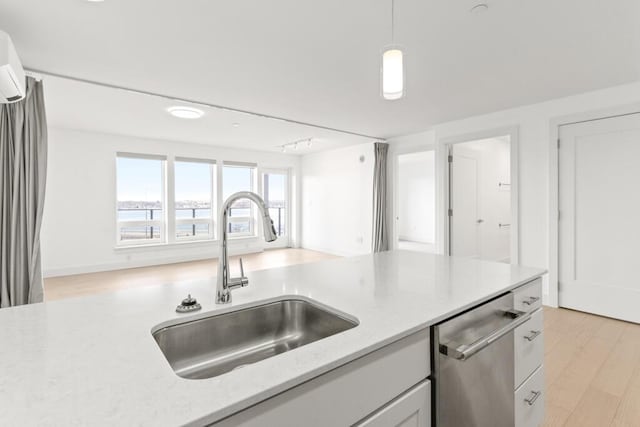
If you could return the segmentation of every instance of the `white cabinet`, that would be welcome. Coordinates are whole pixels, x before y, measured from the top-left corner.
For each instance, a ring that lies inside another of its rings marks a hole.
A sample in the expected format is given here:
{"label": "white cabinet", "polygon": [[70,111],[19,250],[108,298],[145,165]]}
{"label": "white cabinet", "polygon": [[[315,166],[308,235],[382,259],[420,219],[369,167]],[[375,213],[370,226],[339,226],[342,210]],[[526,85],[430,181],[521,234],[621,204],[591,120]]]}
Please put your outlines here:
{"label": "white cabinet", "polygon": [[428,427],[431,423],[431,385],[430,381],[426,380],[400,396],[362,421],[354,425],[357,427]]}
{"label": "white cabinet", "polygon": [[515,292],[514,299],[515,305],[523,311],[531,312],[531,319],[514,330],[514,355],[515,415],[514,426],[519,427],[537,427],[542,424],[544,417],[544,376],[543,371],[544,351],[543,310],[541,306],[541,287],[540,278],[531,285],[525,286]]}
{"label": "white cabinet", "polygon": [[[430,349],[429,330],[425,329],[400,340],[273,397],[214,424],[215,427],[263,427],[267,426],[290,427],[312,427],[349,426],[382,409],[383,410],[397,402],[397,407],[384,416],[398,416],[401,412],[406,414],[404,420],[416,414],[418,420],[429,419],[422,416],[426,409],[416,408],[418,393],[424,393],[424,388],[401,403],[399,397],[419,383],[428,389],[426,379],[430,374]],[[402,424],[403,419],[398,419],[398,426],[410,426],[413,424]],[[424,399],[424,405],[430,405],[430,399]],[[393,425],[393,424],[374,424],[370,426]],[[423,423],[416,426],[424,427]]]}

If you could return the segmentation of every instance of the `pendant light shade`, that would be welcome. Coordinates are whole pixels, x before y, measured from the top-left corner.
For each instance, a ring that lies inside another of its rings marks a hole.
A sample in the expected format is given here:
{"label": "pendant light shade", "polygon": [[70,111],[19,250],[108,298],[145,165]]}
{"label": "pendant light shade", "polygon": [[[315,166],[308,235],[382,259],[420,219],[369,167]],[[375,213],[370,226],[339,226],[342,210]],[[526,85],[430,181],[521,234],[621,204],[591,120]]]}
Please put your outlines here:
{"label": "pendant light shade", "polygon": [[402,98],[404,95],[404,74],[403,51],[397,47],[392,47],[386,49],[383,53],[382,58],[381,83],[382,87],[381,89],[383,98],[387,100],[396,100]]}
{"label": "pendant light shade", "polygon": [[386,100],[396,100],[401,99],[404,95],[405,88],[404,81],[404,54],[402,49],[394,45],[395,33],[395,0],[391,0],[391,41],[392,45],[386,47],[382,54],[381,79],[381,95]]}

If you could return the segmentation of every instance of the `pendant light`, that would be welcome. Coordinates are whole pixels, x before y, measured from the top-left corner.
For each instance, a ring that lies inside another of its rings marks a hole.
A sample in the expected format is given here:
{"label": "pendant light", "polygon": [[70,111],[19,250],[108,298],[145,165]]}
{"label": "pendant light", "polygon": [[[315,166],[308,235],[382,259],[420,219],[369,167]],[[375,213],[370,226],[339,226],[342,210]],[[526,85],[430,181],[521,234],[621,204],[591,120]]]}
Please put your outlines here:
{"label": "pendant light", "polygon": [[404,74],[403,51],[399,46],[394,45],[395,5],[395,0],[391,0],[391,40],[392,44],[386,47],[383,51],[382,56],[381,79],[381,89],[382,97],[386,100],[396,100],[404,97]]}

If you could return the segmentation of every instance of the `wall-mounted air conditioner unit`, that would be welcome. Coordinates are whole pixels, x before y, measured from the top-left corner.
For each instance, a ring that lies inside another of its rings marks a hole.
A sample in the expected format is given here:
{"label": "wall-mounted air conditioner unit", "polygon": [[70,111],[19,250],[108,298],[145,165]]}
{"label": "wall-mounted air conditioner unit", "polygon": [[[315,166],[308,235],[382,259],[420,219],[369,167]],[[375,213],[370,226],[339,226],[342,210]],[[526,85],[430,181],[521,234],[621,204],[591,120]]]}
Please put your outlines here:
{"label": "wall-mounted air conditioner unit", "polygon": [[9,35],[0,30],[0,103],[9,103],[18,101],[24,98],[25,94],[26,79],[23,67]]}

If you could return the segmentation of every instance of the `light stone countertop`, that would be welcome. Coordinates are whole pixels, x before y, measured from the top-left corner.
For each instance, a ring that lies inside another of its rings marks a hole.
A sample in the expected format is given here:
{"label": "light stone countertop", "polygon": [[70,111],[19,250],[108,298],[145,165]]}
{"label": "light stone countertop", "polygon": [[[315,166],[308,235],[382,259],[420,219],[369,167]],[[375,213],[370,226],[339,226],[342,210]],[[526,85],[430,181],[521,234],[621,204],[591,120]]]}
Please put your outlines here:
{"label": "light stone countertop", "polygon": [[[200,425],[216,421],[500,294],[543,274],[543,270],[496,263],[402,251],[394,251],[253,272],[249,274],[250,286],[233,291],[232,305],[218,306],[214,305],[215,279],[153,286],[105,294],[0,310],[0,426],[70,426],[81,425],[130,426],[138,425],[155,426]],[[174,373],[151,335],[151,329],[161,323],[205,317],[288,295],[309,298],[357,318],[361,324],[352,329],[214,378],[199,380],[182,379]],[[174,308],[188,292],[197,297],[204,309],[194,314],[177,314]]]}

